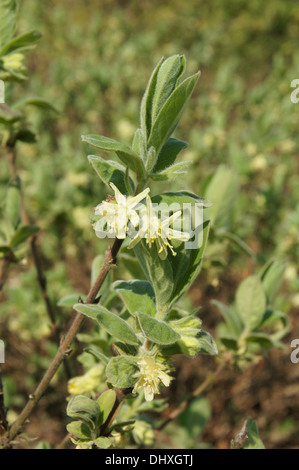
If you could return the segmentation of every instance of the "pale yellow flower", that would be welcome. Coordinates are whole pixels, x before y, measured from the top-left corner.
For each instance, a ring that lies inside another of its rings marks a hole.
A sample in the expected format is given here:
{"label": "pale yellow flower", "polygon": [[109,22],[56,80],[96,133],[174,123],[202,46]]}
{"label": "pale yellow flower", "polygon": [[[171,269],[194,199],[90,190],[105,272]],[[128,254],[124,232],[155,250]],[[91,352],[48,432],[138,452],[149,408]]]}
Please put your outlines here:
{"label": "pale yellow flower", "polygon": [[150,248],[154,244],[156,244],[160,258],[165,259],[168,253],[169,248],[173,256],[177,256],[170,242],[173,239],[184,241],[188,241],[190,237],[189,233],[176,230],[170,227],[174,221],[181,217],[182,211],[180,210],[175,212],[172,216],[162,219],[157,215],[157,211],[153,207],[150,197],[147,196],[146,208],[141,212],[142,224],[140,231],[130,244],[128,248],[132,248],[144,237]]}
{"label": "pale yellow flower", "polygon": [[169,386],[172,379],[174,379],[166,372],[169,372],[167,366],[156,361],[154,357],[149,354],[145,354],[137,363],[140,370],[135,375],[138,379],[133,389],[133,393],[136,393],[139,389],[143,389],[146,402],[147,401],[152,401],[156,393],[159,393],[159,386],[162,384],[167,387]]}
{"label": "pale yellow flower", "polygon": [[147,188],[135,196],[124,196],[112,182],[110,184],[116,195],[111,199],[104,201],[95,208],[95,215],[100,215],[101,217],[97,222],[93,224],[93,227],[99,237],[107,232],[103,230],[107,227],[108,232],[120,239],[126,238],[128,230],[128,225],[129,221],[135,228],[140,222],[139,215],[137,211],[140,207],[140,203],[146,196],[151,189]]}

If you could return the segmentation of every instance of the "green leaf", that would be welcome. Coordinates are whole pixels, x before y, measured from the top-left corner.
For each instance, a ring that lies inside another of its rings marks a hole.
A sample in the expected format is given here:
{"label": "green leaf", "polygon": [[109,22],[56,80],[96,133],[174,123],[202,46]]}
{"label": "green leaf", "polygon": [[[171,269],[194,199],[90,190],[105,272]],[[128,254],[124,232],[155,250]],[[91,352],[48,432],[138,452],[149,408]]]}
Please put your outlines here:
{"label": "green leaf", "polygon": [[162,347],[163,354],[172,356],[173,355],[179,355],[183,354],[189,357],[194,357],[200,354],[217,355],[218,353],[217,345],[211,335],[207,332],[203,330],[199,330],[194,336],[186,334],[181,335],[180,339],[175,343],[171,345]]}
{"label": "green leaf", "polygon": [[82,141],[85,142],[93,147],[109,152],[115,152],[119,158],[124,164],[128,166],[133,170],[142,178],[145,174],[145,169],[144,164],[142,158],[138,155],[128,146],[106,137],[97,135],[82,135]]}
{"label": "green leaf", "polygon": [[[88,159],[94,169],[102,181],[108,186],[112,183],[117,187],[122,194],[128,194],[126,183],[126,168],[122,165],[117,162],[110,160],[105,160],[98,156],[89,155]],[[132,189],[133,187],[133,182],[130,177],[130,183]]]}
{"label": "green leaf", "polygon": [[107,449],[111,447],[112,443],[112,442],[109,438],[105,437],[97,437],[93,442],[98,448],[103,449]]}
{"label": "green leaf", "polygon": [[121,252],[118,257],[119,264],[122,262],[125,268],[130,274],[132,278],[144,280],[145,278],[144,272],[141,267],[136,256],[132,256],[127,253]]}
{"label": "green leaf", "polygon": [[107,379],[114,387],[119,388],[133,388],[137,380],[137,378],[133,376],[139,371],[135,361],[123,356],[117,356],[111,358],[106,368]]}
{"label": "green leaf", "polygon": [[199,318],[192,315],[190,315],[174,320],[169,321],[169,325],[176,331],[178,332],[180,336],[184,335],[189,336],[196,336],[199,331],[201,327],[202,323],[200,319]]}
{"label": "green leaf", "polygon": [[238,338],[242,332],[243,328],[243,326],[237,314],[230,308],[221,302],[217,300],[214,299],[210,301],[213,305],[217,306],[225,320],[227,326],[230,332],[234,334],[234,336]]}
{"label": "green leaf", "polygon": [[114,390],[110,389],[105,391],[104,391],[100,396],[97,401],[100,411],[99,420],[98,424],[101,425],[105,423],[109,416],[114,406],[116,398],[116,394]]}
{"label": "green leaf", "polygon": [[163,345],[166,345],[174,343],[180,338],[180,335],[164,321],[158,320],[140,312],[138,312],[137,315],[139,322],[141,328],[146,338],[155,343]]}
{"label": "green leaf", "polygon": [[157,249],[153,246],[150,248],[145,243],[143,239],[142,241],[135,246],[134,251],[143,269],[146,276],[150,282],[154,290],[156,299],[157,310],[160,314],[166,308],[172,296],[173,284],[173,276],[171,264],[167,259],[163,260],[159,257]]}
{"label": "green leaf", "polygon": [[265,447],[261,439],[260,438],[256,421],[251,419],[252,418],[248,418],[247,423],[247,433],[248,439],[245,444],[243,448],[246,449],[265,449]]}
{"label": "green leaf", "polygon": [[78,302],[79,297],[81,297],[83,301],[85,297],[83,294],[75,293],[73,293],[63,297],[57,302],[57,306],[62,307],[71,307],[75,304],[74,303]]}
{"label": "green leaf", "polygon": [[150,177],[155,181],[167,181],[175,179],[185,174],[187,174],[186,173],[185,169],[189,167],[192,162],[193,161],[185,161],[173,165],[157,173],[151,173]]}
{"label": "green leaf", "polygon": [[113,289],[115,289],[125,304],[129,312],[134,316],[136,312],[140,311],[150,316],[154,317],[156,314],[155,296],[154,291],[151,285],[148,281],[133,280],[131,281],[116,281],[113,285]]}
{"label": "green leaf", "polygon": [[165,58],[162,57],[152,73],[152,74],[147,85],[147,87],[142,99],[141,104],[140,114],[141,128],[144,135],[146,139],[150,135],[152,124],[152,102],[157,80],[157,76],[160,68]]}
{"label": "green leaf", "polygon": [[28,105],[30,106],[34,106],[43,109],[52,111],[58,113],[58,111],[51,102],[43,98],[39,97],[30,97],[19,101],[18,102],[14,104],[13,109],[21,109]]}
{"label": "green leaf", "polygon": [[[202,264],[205,249],[208,239],[210,225],[210,221],[205,221],[197,230],[196,236],[198,236],[198,248],[186,250],[177,251],[177,256],[172,260],[173,272],[175,273],[174,280],[174,287],[172,299],[172,303],[178,300],[189,288],[199,274]],[[202,230],[202,237],[199,235]]]}
{"label": "green leaf", "polygon": [[151,122],[154,123],[158,114],[165,103],[176,87],[180,78],[185,71],[186,63],[185,57],[181,55],[173,55],[165,60],[161,65],[158,70],[154,92],[152,97],[151,110]]}
{"label": "green leaf", "polygon": [[[197,337],[201,329],[201,320],[193,315],[188,315],[188,316],[181,318],[177,320],[169,321],[169,325],[180,335],[180,338],[175,346],[175,349],[173,350],[174,354],[183,354],[189,357],[194,357],[198,355],[200,351],[200,346]],[[171,349],[167,352],[171,354]]]}
{"label": "green leaf", "polygon": [[262,322],[259,326],[260,329],[268,328],[266,329],[268,330],[272,329],[274,332],[271,336],[272,338],[279,339],[281,338],[290,331],[290,323],[289,318],[287,314],[278,310],[267,309],[262,321]]}
{"label": "green leaf", "polygon": [[[178,320],[169,321],[169,325],[180,335],[180,338],[172,351],[171,347],[167,352],[167,354],[183,354],[189,357],[194,357],[202,353],[217,354],[217,349],[214,342],[211,338],[206,338],[207,333],[201,330],[201,320],[193,315],[189,315]],[[207,344],[203,345],[204,338]]]}
{"label": "green leaf", "polygon": [[16,21],[15,17],[17,4],[15,0],[1,0],[0,5],[0,15],[1,19],[0,24],[0,46],[3,47],[13,36],[15,31],[16,25]]}
{"label": "green leaf", "polygon": [[174,163],[178,154],[189,145],[188,143],[177,139],[172,137],[170,137],[164,144],[160,151],[158,155],[156,164],[153,169],[153,173],[157,173],[162,171],[167,168]]}
{"label": "green leaf", "polygon": [[270,334],[261,332],[256,332],[249,334],[246,338],[246,342],[249,343],[255,343],[259,345],[263,350],[270,350],[274,348],[274,347],[278,347],[280,346],[279,342],[273,339]]}
{"label": "green leaf", "polygon": [[284,278],[284,274],[286,269],[286,265],[278,262],[272,259],[271,262],[267,267],[261,278],[266,293],[267,299],[268,304],[271,304],[274,300],[280,288]]}
{"label": "green leaf", "polygon": [[16,232],[12,238],[10,242],[10,246],[13,248],[22,243],[30,237],[39,231],[39,228],[35,226],[24,226],[19,229]]}
{"label": "green leaf", "polygon": [[31,46],[40,39],[42,35],[39,31],[33,30],[24,34],[17,36],[7,43],[5,45],[0,51],[0,56],[6,55],[14,51],[21,49],[28,48],[28,46]]}
{"label": "green leaf", "polygon": [[66,427],[69,433],[73,435],[75,437],[81,440],[90,440],[92,436],[92,432],[87,424],[81,421],[74,421],[70,423],[66,425]]}
{"label": "green leaf", "polygon": [[8,219],[15,230],[18,226],[21,218],[21,200],[20,187],[20,183],[19,179],[15,180],[9,187],[7,191],[5,210],[5,215]]}
{"label": "green leaf", "polygon": [[74,305],[74,309],[79,312],[85,315],[94,320],[102,327],[112,336],[116,338],[122,342],[127,343],[133,345],[138,345],[139,343],[138,339],[131,327],[128,324],[128,323],[117,315],[111,312],[102,306],[98,305],[78,303]]}
{"label": "green leaf", "polygon": [[236,307],[241,318],[246,328],[250,331],[254,330],[261,322],[263,318],[264,314],[266,310],[266,294],[259,276],[253,275],[244,280],[240,285],[237,291],[236,296]]}
{"label": "green leaf", "polygon": [[203,432],[205,424],[207,423],[211,416],[211,407],[208,399],[202,397],[198,397],[190,403],[190,405],[180,414],[178,419],[179,423],[186,431],[190,437],[193,441],[198,440],[200,434]]}
{"label": "green leaf", "polygon": [[141,157],[145,163],[147,150],[146,145],[146,137],[142,129],[137,129],[134,135],[134,136],[132,144],[132,150]]}
{"label": "green leaf", "polygon": [[251,248],[237,235],[228,231],[220,229],[221,230],[217,230],[217,235],[219,235],[219,237],[225,238],[231,241],[243,251],[248,255],[252,257],[253,258],[255,258],[255,254]]}
{"label": "green leaf", "polygon": [[106,365],[108,364],[109,360],[105,355],[98,351],[93,348],[89,347],[88,348],[84,348],[84,351],[90,354],[96,358],[97,359],[101,361]]}
{"label": "green leaf", "polygon": [[97,402],[87,397],[82,395],[78,395],[70,399],[66,411],[68,416],[74,419],[78,419],[83,421],[94,429],[96,428],[98,421],[100,411]]}
{"label": "green leaf", "polygon": [[224,346],[228,349],[233,351],[237,351],[239,348],[238,342],[236,338],[234,337],[220,334],[219,336],[220,340]]}
{"label": "green leaf", "polygon": [[117,341],[113,343],[114,348],[118,353],[120,355],[132,356],[136,356],[138,352],[136,346],[131,346],[133,345],[125,344]]}
{"label": "green leaf", "polygon": [[[91,269],[91,285],[94,285],[102,267],[104,261],[104,257],[101,253],[93,259]],[[101,293],[101,305],[105,305],[107,300],[108,300],[110,293],[110,288],[113,272],[110,270],[103,283],[100,289],[99,290]]]}
{"label": "green leaf", "polygon": [[149,151],[147,152],[146,163],[146,171],[149,172],[152,170],[155,165],[157,159],[157,155],[156,151],[154,147],[150,147]]}
{"label": "green leaf", "polygon": [[196,339],[197,337],[199,347],[198,354],[218,355],[218,351],[217,346],[212,336],[207,332],[203,330],[201,330],[197,335]]}
{"label": "green leaf", "polygon": [[177,126],[179,122],[187,102],[191,95],[199,78],[200,73],[199,72],[184,80],[176,89],[175,89],[159,112],[153,125],[148,142],[148,147],[153,146],[158,154],[167,140],[171,135]]}
{"label": "green leaf", "polygon": [[220,165],[214,174],[205,192],[205,197],[213,203],[213,205],[209,210],[209,217],[213,225],[222,226],[228,226],[232,217],[232,209],[235,203],[238,192],[238,179],[236,174],[229,168],[224,165]]}

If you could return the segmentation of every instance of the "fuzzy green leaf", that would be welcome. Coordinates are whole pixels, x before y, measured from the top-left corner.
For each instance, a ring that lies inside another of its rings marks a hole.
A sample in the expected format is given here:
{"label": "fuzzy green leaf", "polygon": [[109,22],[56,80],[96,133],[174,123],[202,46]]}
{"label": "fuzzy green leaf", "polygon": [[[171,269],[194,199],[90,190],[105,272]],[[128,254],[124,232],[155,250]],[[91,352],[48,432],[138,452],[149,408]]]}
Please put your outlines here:
{"label": "fuzzy green leaf", "polygon": [[171,299],[173,287],[173,274],[171,265],[168,259],[163,260],[159,257],[157,249],[153,245],[150,249],[143,240],[135,246],[134,251],[143,269],[146,276],[153,287],[155,294],[157,306],[157,310],[160,312],[167,306]]}
{"label": "fuzzy green leaf", "polygon": [[271,262],[262,276],[262,282],[266,293],[267,299],[268,304],[271,304],[275,298],[278,292],[283,281],[284,275],[286,269],[286,265],[278,262],[272,259]]}
{"label": "fuzzy green leaf", "polygon": [[131,315],[135,316],[135,313],[139,311],[153,317],[156,315],[155,296],[154,291],[151,285],[148,281],[133,280],[131,281],[116,281],[113,285],[113,287],[117,292],[125,304],[131,314]]}
{"label": "fuzzy green leaf", "polygon": [[136,364],[136,362],[127,357],[123,356],[117,356],[111,358],[106,368],[107,379],[114,387],[121,388],[133,388],[137,380],[134,376],[139,370]]}
{"label": "fuzzy green leaf", "polygon": [[261,439],[260,438],[258,429],[256,421],[251,419],[252,418],[248,418],[247,423],[247,433],[248,439],[245,444],[243,448],[246,449],[265,449],[265,447]]}
{"label": "fuzzy green leaf", "polygon": [[[198,248],[177,251],[177,256],[172,261],[173,272],[175,273],[174,280],[174,288],[173,292],[172,303],[179,299],[190,287],[198,275],[201,268],[205,249],[208,239],[210,225],[210,221],[205,221],[198,229],[196,236],[198,236]],[[202,237],[198,234],[202,231]]]}
{"label": "fuzzy green leaf", "polygon": [[199,347],[198,354],[218,355],[218,351],[217,346],[212,336],[207,332],[203,330],[201,330],[198,334],[196,338],[197,338]]}
{"label": "fuzzy green leaf", "polygon": [[152,97],[151,110],[152,123],[154,123],[161,109],[169,97],[173,92],[177,85],[180,78],[185,71],[186,63],[185,57],[181,55],[173,55],[168,58],[163,62],[159,68],[157,75],[155,89]]}
{"label": "fuzzy green leaf", "polygon": [[15,17],[17,5],[15,0],[1,0],[0,5],[0,15],[1,19],[0,26],[0,46],[3,47],[13,36],[15,31],[16,25],[16,21]]}
{"label": "fuzzy green leaf", "polygon": [[254,330],[261,322],[263,318],[264,314],[266,310],[266,296],[264,288],[262,282],[258,276],[253,275],[245,279],[240,285],[237,291],[236,296],[236,307],[241,318],[246,328],[250,331]]}
{"label": "fuzzy green leaf", "polygon": [[162,171],[174,163],[178,154],[189,145],[188,143],[177,139],[172,137],[170,137],[164,144],[159,153],[157,159],[156,164],[153,170],[153,173],[161,172]]}
{"label": "fuzzy green leaf", "polygon": [[43,109],[52,111],[57,113],[58,111],[51,102],[43,98],[39,97],[31,97],[18,101],[18,102],[14,104],[13,109],[21,109],[25,107],[26,106],[35,106],[35,107]]}
{"label": "fuzzy green leaf", "polygon": [[145,169],[144,164],[142,158],[138,155],[128,146],[107,137],[96,135],[82,135],[82,141],[85,142],[93,147],[109,152],[115,152],[119,158],[119,159],[142,177],[145,175]]}
{"label": "fuzzy green leaf", "polygon": [[239,317],[238,316],[233,310],[221,302],[214,299],[210,302],[218,307],[224,319],[229,330],[234,336],[238,338],[242,332],[243,327]]}
{"label": "fuzzy green leaf", "polygon": [[139,343],[138,339],[131,327],[128,324],[128,323],[117,315],[111,312],[102,306],[98,305],[78,303],[74,305],[74,309],[79,312],[85,315],[94,320],[102,327],[112,336],[116,338],[122,342],[127,343],[133,345],[138,345]]}
{"label": "fuzzy green leaf", "polygon": [[213,225],[222,226],[227,226],[230,222],[232,214],[232,209],[237,197],[238,187],[238,179],[236,174],[229,168],[224,165],[220,165],[214,174],[205,192],[205,197],[213,203],[212,207],[209,210],[209,217]]}
{"label": "fuzzy green leaf", "polygon": [[67,415],[72,418],[82,420],[94,429],[96,428],[98,421],[99,413],[100,411],[97,402],[87,397],[82,395],[78,395],[70,399],[67,408]]}
{"label": "fuzzy green leaf", "polygon": [[31,46],[40,39],[42,35],[39,31],[33,30],[18,36],[14,38],[10,41],[4,45],[0,51],[0,56],[6,55],[14,51],[20,50],[21,49],[28,48],[28,46]]}
{"label": "fuzzy green leaf", "polygon": [[184,80],[177,88],[176,88],[165,103],[158,114],[151,130],[151,133],[148,142],[148,147],[153,146],[158,154],[167,140],[171,135],[177,126],[183,113],[185,106],[193,91],[200,75],[199,72]]}
{"label": "fuzzy green leaf", "polygon": [[[88,159],[94,169],[102,181],[108,186],[112,183],[117,187],[122,194],[127,194],[126,181],[125,182],[126,174],[126,168],[122,165],[117,162],[110,160],[106,160],[98,156],[90,155]],[[131,189],[133,186],[133,182],[131,178],[130,179]]]}
{"label": "fuzzy green leaf", "polygon": [[192,162],[193,161],[183,161],[185,162],[180,162],[169,167],[157,173],[151,173],[150,177],[155,181],[167,181],[175,179],[187,173],[186,172],[185,170],[189,167]]}
{"label": "fuzzy green leaf", "polygon": [[66,425],[66,427],[69,433],[73,435],[75,437],[81,440],[89,440],[92,438],[92,434],[91,430],[87,424],[81,421],[74,421],[70,423]]}
{"label": "fuzzy green leaf", "polygon": [[5,208],[5,215],[8,219],[15,230],[18,226],[21,218],[21,203],[20,186],[20,182],[21,181],[17,180],[10,185],[7,191],[6,203]]}
{"label": "fuzzy green leaf", "polygon": [[111,447],[112,443],[112,441],[107,437],[97,437],[93,442],[93,444],[97,446],[100,449],[107,449]]}
{"label": "fuzzy green leaf", "polygon": [[158,320],[147,315],[139,312],[137,315],[141,328],[146,338],[155,343],[163,345],[166,345],[174,343],[180,338],[180,335],[164,321]]}
{"label": "fuzzy green leaf", "polygon": [[100,411],[99,419],[99,423],[97,424],[101,425],[105,423],[114,406],[116,398],[116,394],[114,390],[111,389],[104,391],[100,396],[97,401]]}
{"label": "fuzzy green leaf", "polygon": [[39,228],[35,226],[24,226],[20,228],[19,228],[14,235],[11,240],[10,245],[11,247],[15,247],[20,244],[39,231]]}
{"label": "fuzzy green leaf", "polygon": [[152,103],[155,89],[157,80],[157,76],[163,62],[164,58],[162,57],[152,73],[152,74],[148,82],[147,87],[142,99],[141,103],[140,114],[141,128],[146,139],[150,135],[152,124]]}
{"label": "fuzzy green leaf", "polygon": [[73,293],[63,297],[57,302],[57,306],[62,307],[71,307],[75,304],[74,303],[78,302],[79,297],[81,297],[83,301],[84,300],[85,296],[78,293]]}

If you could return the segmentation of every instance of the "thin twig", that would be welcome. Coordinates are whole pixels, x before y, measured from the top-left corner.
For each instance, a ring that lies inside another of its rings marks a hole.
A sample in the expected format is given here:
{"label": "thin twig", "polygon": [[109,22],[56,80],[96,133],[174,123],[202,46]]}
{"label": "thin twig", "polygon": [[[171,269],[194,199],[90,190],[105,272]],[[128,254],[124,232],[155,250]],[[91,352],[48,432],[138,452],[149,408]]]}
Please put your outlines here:
{"label": "thin twig", "polygon": [[7,258],[3,258],[1,261],[0,266],[0,292],[2,291],[4,283],[5,283],[9,266],[10,263],[8,259]]}
{"label": "thin twig", "polygon": [[[21,413],[17,419],[12,425],[8,433],[8,440],[10,441],[14,439],[40,400],[64,358],[70,351],[70,346],[74,339],[85,318],[83,314],[79,313],[78,312],[67,334],[62,340],[59,348],[53,360],[41,381],[32,395]],[[116,257],[121,247],[123,240],[116,239],[112,247],[107,249],[101,270],[94,284],[91,288],[85,301],[86,304],[94,303],[95,299],[97,298],[98,292],[110,270],[116,262]]]}
{"label": "thin twig", "polygon": [[[38,283],[40,288],[45,305],[47,313],[51,323],[53,335],[58,345],[59,343],[59,333],[57,327],[56,320],[56,316],[48,294],[46,277],[43,271],[42,262],[37,245],[37,236],[36,234],[31,237],[29,241],[33,260],[37,274]],[[11,176],[13,180],[17,179],[16,154],[16,150],[15,146],[11,147],[8,147],[7,155],[7,159],[9,163]],[[25,207],[23,200],[22,201],[22,219],[25,225],[31,225],[31,222]]]}

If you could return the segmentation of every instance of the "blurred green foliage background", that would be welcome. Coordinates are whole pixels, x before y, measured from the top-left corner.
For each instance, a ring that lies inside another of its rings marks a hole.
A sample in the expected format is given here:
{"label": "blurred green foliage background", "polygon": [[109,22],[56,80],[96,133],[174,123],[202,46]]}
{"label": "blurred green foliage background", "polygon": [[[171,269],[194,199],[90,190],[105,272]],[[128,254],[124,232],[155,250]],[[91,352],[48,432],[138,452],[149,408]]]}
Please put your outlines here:
{"label": "blurred green foliage background", "polygon": [[[88,164],[86,156],[91,150],[81,142],[80,134],[102,134],[130,144],[139,120],[139,104],[151,71],[162,56],[186,54],[188,74],[201,70],[201,77],[175,136],[191,143],[180,158],[194,161],[185,179],[165,184],[165,189],[189,189],[203,196],[208,183],[222,164],[229,173],[220,176],[218,184],[225,186],[231,175],[238,175],[238,189],[230,203],[225,225],[247,243],[256,255],[256,264],[262,264],[272,257],[289,264],[286,273],[287,285],[279,302],[284,309],[299,307],[298,288],[299,237],[298,132],[299,105],[290,102],[291,82],[299,73],[299,9],[295,2],[288,0],[273,0],[269,2],[237,0],[226,1],[132,0],[75,0],[51,0],[47,2],[24,0],[20,3],[18,31],[37,29],[44,35],[35,49],[27,55],[30,79],[24,84],[6,87],[6,101],[33,95],[47,98],[59,109],[59,114],[28,108],[28,115],[39,137],[36,145],[18,144],[18,166],[23,185],[25,203],[31,218],[42,230],[39,240],[47,274],[49,290],[53,303],[73,291],[87,293],[91,260],[105,249],[107,242],[98,240],[90,226],[89,217],[94,207],[106,196],[106,190]],[[48,321],[39,291],[32,289],[36,275],[29,259],[20,276],[12,273],[5,289],[6,302],[0,305],[1,319],[7,319],[10,328],[24,341],[43,338],[49,333]],[[206,263],[208,282],[216,286],[221,272],[223,277],[232,272],[239,280],[255,266],[253,259],[232,244],[217,239],[211,246]],[[0,159],[0,200],[4,197],[9,178],[9,169],[5,159]]]}

